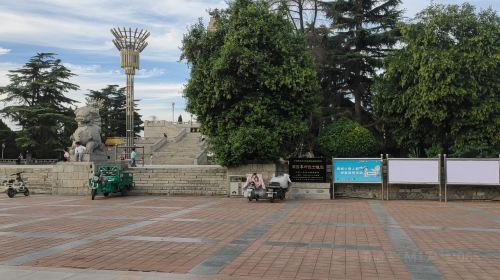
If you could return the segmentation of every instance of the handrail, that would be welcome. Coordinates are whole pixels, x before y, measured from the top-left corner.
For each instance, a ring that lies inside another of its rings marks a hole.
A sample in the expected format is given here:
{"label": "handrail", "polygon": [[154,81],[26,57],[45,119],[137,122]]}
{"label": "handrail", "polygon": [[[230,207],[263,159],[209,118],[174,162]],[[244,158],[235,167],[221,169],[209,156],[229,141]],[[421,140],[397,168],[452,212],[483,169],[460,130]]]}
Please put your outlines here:
{"label": "handrail", "polygon": [[162,138],[151,146],[151,152],[155,152],[165,145],[168,141],[169,140],[165,137]]}
{"label": "handrail", "polygon": [[[155,152],[162,148],[163,146],[169,142],[168,139],[169,138],[163,137],[151,146],[151,152]],[[180,141],[188,132],[187,128],[184,128],[179,131],[179,133],[173,138],[173,142],[176,143]]]}
{"label": "handrail", "polygon": [[6,164],[4,165],[11,164],[15,165],[13,164],[33,165],[38,165],[55,164],[60,160],[56,159],[33,159],[29,160],[25,159],[20,160],[18,159],[0,159],[0,164]]}
{"label": "handrail", "polygon": [[196,156],[193,164],[196,165],[203,165],[207,164],[208,160],[207,157],[207,153],[208,149],[205,147],[203,147],[203,150],[199,153]]}
{"label": "handrail", "polygon": [[188,133],[187,128],[183,128],[174,138],[174,142],[176,143],[178,142]]}

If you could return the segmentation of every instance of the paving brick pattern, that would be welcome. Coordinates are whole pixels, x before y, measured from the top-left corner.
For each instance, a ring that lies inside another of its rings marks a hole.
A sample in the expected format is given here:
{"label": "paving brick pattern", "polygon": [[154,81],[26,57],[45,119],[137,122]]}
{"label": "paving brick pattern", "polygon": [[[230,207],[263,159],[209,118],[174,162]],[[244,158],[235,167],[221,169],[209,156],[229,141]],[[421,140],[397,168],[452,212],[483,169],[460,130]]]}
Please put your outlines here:
{"label": "paving brick pattern", "polygon": [[[447,279],[498,279],[500,274],[500,223],[496,222],[500,217],[500,204],[492,202],[487,203],[473,202],[464,203],[456,202],[443,205],[429,202],[415,202],[405,203],[401,201],[388,203],[385,208],[406,230],[410,236]],[[487,212],[491,215],[484,215],[483,211]],[[413,225],[421,225],[419,227]]]}
{"label": "paving brick pattern", "polygon": [[[272,204],[266,201],[248,203],[246,200],[208,197],[114,196],[93,201],[88,197],[50,196],[35,195],[30,197],[0,198],[0,273],[8,267],[13,279],[30,269],[52,275],[59,273],[50,270],[64,268],[73,271],[104,271],[125,273],[156,272],[155,277],[169,279],[417,279],[497,279],[500,274],[500,204],[496,202],[455,202],[443,203],[427,201],[313,200],[291,200]],[[71,274],[65,269],[61,274],[70,279]],[[144,279],[138,275],[132,279]]]}

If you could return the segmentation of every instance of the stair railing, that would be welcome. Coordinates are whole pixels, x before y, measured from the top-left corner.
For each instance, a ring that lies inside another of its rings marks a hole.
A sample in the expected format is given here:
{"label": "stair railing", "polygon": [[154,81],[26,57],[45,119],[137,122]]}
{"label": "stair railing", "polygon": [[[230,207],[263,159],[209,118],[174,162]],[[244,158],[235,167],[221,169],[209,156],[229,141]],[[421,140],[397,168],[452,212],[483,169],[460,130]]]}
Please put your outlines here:
{"label": "stair railing", "polygon": [[187,128],[183,128],[174,138],[174,142],[176,143],[180,141],[188,132],[188,129]]}

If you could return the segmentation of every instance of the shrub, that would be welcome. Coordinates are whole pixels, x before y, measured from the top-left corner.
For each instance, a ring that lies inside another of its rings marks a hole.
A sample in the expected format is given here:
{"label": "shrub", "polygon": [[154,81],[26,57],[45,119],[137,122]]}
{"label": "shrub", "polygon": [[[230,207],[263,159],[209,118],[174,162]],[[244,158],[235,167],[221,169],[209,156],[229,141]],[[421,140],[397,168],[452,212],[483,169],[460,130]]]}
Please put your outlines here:
{"label": "shrub", "polygon": [[321,130],[317,141],[321,152],[326,156],[339,157],[359,157],[375,155],[380,151],[380,145],[374,136],[370,131],[354,121],[346,118],[340,118]]}

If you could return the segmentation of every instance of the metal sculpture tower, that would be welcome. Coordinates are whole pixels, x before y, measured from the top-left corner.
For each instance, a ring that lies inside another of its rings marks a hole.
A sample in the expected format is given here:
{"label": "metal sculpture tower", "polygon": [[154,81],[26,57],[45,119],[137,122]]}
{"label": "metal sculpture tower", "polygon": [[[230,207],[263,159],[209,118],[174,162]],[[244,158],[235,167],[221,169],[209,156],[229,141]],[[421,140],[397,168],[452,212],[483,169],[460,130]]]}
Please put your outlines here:
{"label": "metal sculpture tower", "polygon": [[126,147],[134,147],[134,80],[135,70],[139,68],[139,55],[145,48],[149,44],[145,41],[150,35],[149,31],[137,29],[133,30],[129,27],[128,31],[125,27],[123,29],[115,28],[111,29],[111,32],[114,36],[113,42],[114,44],[120,52],[121,60],[121,66],[124,70],[127,78],[126,85]]}

